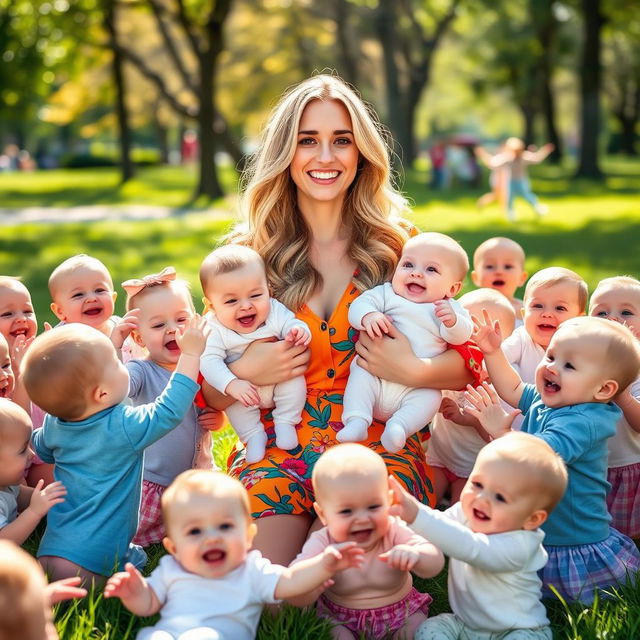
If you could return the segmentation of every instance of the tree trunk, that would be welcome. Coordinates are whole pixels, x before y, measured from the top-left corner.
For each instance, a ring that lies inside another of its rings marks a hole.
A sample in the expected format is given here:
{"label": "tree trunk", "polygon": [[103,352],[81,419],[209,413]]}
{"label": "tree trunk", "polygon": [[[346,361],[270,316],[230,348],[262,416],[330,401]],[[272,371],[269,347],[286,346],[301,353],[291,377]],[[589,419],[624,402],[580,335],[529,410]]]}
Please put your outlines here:
{"label": "tree trunk", "polygon": [[349,2],[346,0],[334,0],[334,10],[336,29],[336,40],[338,47],[338,51],[339,65],[338,70],[344,80],[353,86],[358,86],[358,69],[356,60],[352,54],[351,41],[347,28],[348,22]]}
{"label": "tree trunk", "polygon": [[160,163],[164,165],[169,164],[169,148],[168,131],[167,127],[162,124],[158,118],[154,115],[153,121],[159,152]]}
{"label": "tree trunk", "polygon": [[376,21],[376,26],[383,51],[383,58],[386,93],[386,120],[394,138],[394,150],[402,163],[403,160],[403,152],[407,144],[403,113],[399,80],[399,73],[395,57],[396,49],[395,18],[393,8],[393,0],[380,0]]}
{"label": "tree trunk", "polygon": [[535,140],[535,122],[536,110],[532,103],[528,100],[524,103],[519,105],[522,115],[524,123],[522,138],[526,146],[532,144]]}
{"label": "tree trunk", "polygon": [[637,136],[636,132],[637,118],[637,113],[635,119],[622,114],[616,114],[621,127],[621,138],[620,143],[622,152],[631,157],[637,156],[636,144]]}
{"label": "tree trunk", "polygon": [[596,179],[602,179],[603,175],[599,165],[598,140],[600,132],[600,103],[599,98],[601,78],[601,30],[604,20],[601,10],[600,0],[582,0],[584,28],[584,37],[580,68],[581,88],[581,142],[579,164],[576,177]]}
{"label": "tree trunk", "polygon": [[120,148],[121,183],[125,183],[135,176],[135,167],[131,158],[132,134],[129,124],[126,102],[126,86],[124,74],[124,64],[123,57],[116,45],[117,41],[116,18],[115,14],[116,6],[115,0],[106,0],[105,15],[105,27],[109,36],[113,56],[112,65],[112,71],[116,95],[116,115],[118,124]]}

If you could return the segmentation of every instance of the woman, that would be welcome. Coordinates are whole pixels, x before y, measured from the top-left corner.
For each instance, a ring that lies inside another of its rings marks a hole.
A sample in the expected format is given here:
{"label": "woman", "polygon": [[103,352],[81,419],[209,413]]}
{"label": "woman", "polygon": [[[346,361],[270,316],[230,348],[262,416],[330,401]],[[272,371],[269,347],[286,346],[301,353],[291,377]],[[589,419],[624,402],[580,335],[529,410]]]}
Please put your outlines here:
{"label": "woman", "polygon": [[[417,360],[404,336],[393,330],[389,339],[371,340],[351,329],[346,318],[349,304],[360,292],[390,279],[411,227],[397,215],[406,211],[406,202],[391,186],[388,150],[381,133],[381,127],[356,94],[335,76],[317,75],[292,88],[275,107],[248,173],[242,205],[248,216],[248,227],[235,235],[234,240],[252,247],[263,256],[274,295],[309,325],[313,336],[308,350],[285,343],[252,345],[250,352],[230,366],[237,376],[257,384],[274,384],[305,371],[308,390],[307,402],[298,433],[300,447],[290,452],[275,448],[272,425],[267,412],[265,422],[270,437],[265,460],[248,466],[241,451],[232,459],[230,473],[240,478],[250,492],[252,511],[259,527],[253,546],[273,561],[287,566],[299,552],[313,522],[311,472],[315,461],[326,448],[336,444],[335,434],[341,427],[342,399],[351,360],[357,351],[363,367],[375,375],[415,387],[460,388],[470,380],[463,358],[453,349],[431,360]],[[381,454],[392,471],[419,500],[433,501],[430,476],[417,436],[408,440],[405,448],[396,454],[388,454],[378,442],[384,425],[374,422],[365,443]],[[214,408],[223,409],[231,402],[209,387],[204,389],[205,397]]]}

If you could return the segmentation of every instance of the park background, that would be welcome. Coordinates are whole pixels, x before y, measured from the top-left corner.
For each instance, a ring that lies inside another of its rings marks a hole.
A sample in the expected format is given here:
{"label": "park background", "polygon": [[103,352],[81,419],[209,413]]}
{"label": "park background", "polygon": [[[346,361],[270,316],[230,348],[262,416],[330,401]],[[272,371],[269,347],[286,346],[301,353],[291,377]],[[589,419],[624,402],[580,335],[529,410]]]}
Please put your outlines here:
{"label": "park background", "polygon": [[[197,275],[200,260],[236,221],[241,171],[270,109],[284,89],[317,71],[328,70],[351,82],[375,109],[392,134],[396,182],[412,203],[411,219],[422,229],[450,233],[471,253],[480,242],[496,234],[512,237],[525,247],[529,274],[550,264],[573,268],[584,276],[592,290],[600,278],[621,273],[640,276],[639,221],[640,164],[636,149],[640,99],[640,2],[623,0],[265,0],[0,0],[0,273],[21,276],[32,293],[39,323],[52,320],[46,283],[51,270],[67,256],[83,251],[104,260],[117,283],[173,264],[193,285],[194,299],[201,298]],[[449,144],[453,157],[477,143],[492,149],[512,134],[537,147],[551,140],[557,149],[545,163],[532,169],[532,185],[550,213],[538,218],[524,202],[517,203],[517,221],[511,224],[496,204],[479,212],[474,202],[488,188],[486,172],[470,180],[468,173],[454,171],[444,189],[432,189],[428,150],[439,141]],[[552,603],[549,607],[557,638],[640,638],[640,587],[631,585],[608,602],[583,609]],[[97,596],[58,610],[57,622],[61,640],[127,640],[142,624],[114,602],[105,603]],[[311,614],[287,610],[275,618],[265,615],[258,638],[329,638],[328,629]],[[446,576],[423,584],[435,597],[433,612],[447,610]],[[221,465],[233,440],[227,431],[216,439],[216,459]],[[36,549],[38,533],[26,545]],[[122,290],[116,310],[123,312]]]}

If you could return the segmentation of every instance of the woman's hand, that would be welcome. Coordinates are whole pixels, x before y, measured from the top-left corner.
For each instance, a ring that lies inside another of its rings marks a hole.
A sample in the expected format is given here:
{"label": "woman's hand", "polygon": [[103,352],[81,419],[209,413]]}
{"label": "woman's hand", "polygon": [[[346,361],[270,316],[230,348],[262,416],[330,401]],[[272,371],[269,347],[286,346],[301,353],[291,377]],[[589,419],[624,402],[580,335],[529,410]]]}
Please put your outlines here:
{"label": "woman's hand", "polygon": [[380,337],[372,338],[364,331],[360,332],[356,348],[358,358],[357,362],[365,370],[375,376],[383,379],[413,387],[420,386],[415,384],[415,378],[410,373],[420,366],[421,362],[415,355],[407,338],[393,324],[389,323],[386,334]]}
{"label": "woman's hand", "polygon": [[277,341],[269,341],[259,340],[252,343],[241,357],[229,366],[230,370],[240,379],[247,380],[257,386],[271,385],[280,383],[303,374],[307,368],[310,356],[310,350],[305,345],[297,345],[291,342],[283,340]]}

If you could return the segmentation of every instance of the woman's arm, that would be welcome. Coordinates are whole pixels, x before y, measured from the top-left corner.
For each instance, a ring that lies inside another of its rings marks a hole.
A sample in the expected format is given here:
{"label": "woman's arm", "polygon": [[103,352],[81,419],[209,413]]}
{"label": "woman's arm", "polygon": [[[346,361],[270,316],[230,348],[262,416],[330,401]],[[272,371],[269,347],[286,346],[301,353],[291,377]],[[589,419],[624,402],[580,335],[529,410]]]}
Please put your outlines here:
{"label": "woman's arm", "polygon": [[355,348],[359,357],[358,363],[361,367],[375,376],[413,388],[430,388],[443,390],[447,389],[458,390],[473,382],[473,376],[466,367],[463,357],[453,349],[449,349],[444,353],[433,358],[420,359],[416,357],[407,338],[392,325],[387,335],[373,340],[362,331]]}
{"label": "woman's arm", "polygon": [[[296,345],[286,340],[274,341],[257,340],[251,344],[240,358],[229,365],[231,372],[240,379],[247,380],[257,386],[277,384],[301,375],[306,371],[310,355],[309,349],[303,345]],[[202,385],[202,392],[208,406],[219,411],[223,411],[236,401],[233,397],[223,394],[209,385],[205,381]]]}

